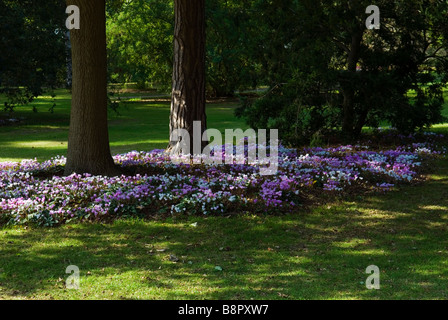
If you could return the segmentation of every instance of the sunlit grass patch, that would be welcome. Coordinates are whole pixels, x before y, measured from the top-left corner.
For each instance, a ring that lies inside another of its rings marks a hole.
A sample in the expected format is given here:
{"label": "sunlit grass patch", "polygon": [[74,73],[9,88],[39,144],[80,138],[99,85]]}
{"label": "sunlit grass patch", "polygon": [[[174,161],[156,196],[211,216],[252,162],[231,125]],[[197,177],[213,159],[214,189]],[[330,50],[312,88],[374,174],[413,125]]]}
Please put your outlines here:
{"label": "sunlit grass patch", "polygon": [[[48,96],[40,97],[28,106],[18,107],[13,117],[25,119],[17,126],[0,127],[0,161],[19,161],[23,159],[32,159],[36,158],[40,161],[47,160],[58,155],[65,155],[67,146],[70,111],[70,94],[64,90],[58,90],[54,101]],[[109,115],[109,133],[112,153],[116,154],[132,151],[147,151],[166,148],[169,142],[169,122],[170,104],[169,99],[163,102],[157,100],[149,102],[134,102],[126,101],[120,106],[118,115],[111,111]],[[248,128],[243,120],[236,120],[232,112],[237,106],[236,102],[216,104],[212,103],[208,104],[207,109],[209,127],[224,131],[229,128]],[[55,100],[56,106],[52,114],[48,110]],[[33,112],[33,107],[37,108],[37,113]]]}
{"label": "sunlit grass patch", "polygon": [[[0,299],[211,299],[215,300],[286,299],[448,299],[448,187],[448,160],[440,160],[432,164],[429,180],[422,184],[401,187],[391,193],[378,195],[360,195],[350,199],[345,198],[304,210],[300,209],[288,215],[271,217],[263,215],[244,214],[230,217],[172,217],[162,220],[145,221],[138,219],[119,220],[109,224],[70,224],[58,228],[12,227],[0,229]],[[113,148],[130,148],[164,144],[165,134],[152,133],[151,138],[135,137],[131,128],[123,129],[138,111],[127,110],[129,118],[112,118],[116,126]],[[0,139],[13,145],[1,144],[0,156],[33,158],[34,151],[27,148],[14,148],[14,143],[28,143],[35,140],[17,137],[19,130],[3,135],[9,128],[0,128]],[[65,287],[66,269],[68,265],[77,265],[81,272],[81,290],[69,290]],[[367,290],[365,284],[368,275],[364,272],[368,265],[377,265],[381,272],[381,290]],[[41,132],[36,141],[59,141]],[[216,114],[215,125],[231,122],[230,112],[228,121]],[[168,108],[161,107],[160,119],[166,118]],[[40,155],[41,160],[49,159],[52,151]],[[139,128],[152,123],[148,115]],[[448,125],[439,126],[440,132],[448,132]],[[171,256],[178,257],[175,263]],[[56,154],[63,154],[62,148]],[[41,128],[49,129],[47,124]]]}

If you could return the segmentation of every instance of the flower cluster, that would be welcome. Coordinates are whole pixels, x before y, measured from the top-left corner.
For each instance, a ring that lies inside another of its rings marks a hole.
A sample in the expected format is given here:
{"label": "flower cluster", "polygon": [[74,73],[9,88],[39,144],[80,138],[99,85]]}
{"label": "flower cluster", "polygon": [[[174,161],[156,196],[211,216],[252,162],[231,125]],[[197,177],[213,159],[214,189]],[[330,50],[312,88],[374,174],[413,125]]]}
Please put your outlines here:
{"label": "flower cluster", "polygon": [[300,205],[307,193],[317,191],[321,193],[338,193],[353,190],[389,190],[397,184],[412,181],[417,175],[424,160],[439,153],[430,139],[426,142],[397,147],[390,150],[375,151],[366,146],[341,146],[330,148],[310,148],[301,150],[289,149],[280,145],[278,171],[272,176],[261,176],[258,165],[240,164],[174,164],[164,150],[154,150],[150,152],[133,152],[114,156],[114,161],[126,171],[133,169],[134,174],[117,177],[109,177],[74,174],[65,178],[60,173],[65,163],[65,158],[60,157],[41,163],[35,160],[28,160],[17,163],[0,163],[0,222],[14,224],[33,223],[48,226],[75,221],[89,220],[104,221],[127,215],[145,215],[159,213],[184,214],[220,214],[246,211],[257,212],[290,212]]}

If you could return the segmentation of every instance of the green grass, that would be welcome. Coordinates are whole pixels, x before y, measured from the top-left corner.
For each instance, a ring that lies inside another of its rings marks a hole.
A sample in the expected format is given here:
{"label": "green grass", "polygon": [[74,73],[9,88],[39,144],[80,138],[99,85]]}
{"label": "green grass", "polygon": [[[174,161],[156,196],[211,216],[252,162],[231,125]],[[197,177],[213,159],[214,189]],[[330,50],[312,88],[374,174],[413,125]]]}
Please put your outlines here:
{"label": "green grass", "polygon": [[[94,224],[75,224],[53,229],[45,229],[17,227],[0,229],[0,299],[263,299],[448,299],[448,158],[435,163],[428,182],[415,186],[408,186],[389,194],[364,197],[349,201],[341,200],[287,216],[194,217],[159,221],[124,220],[110,225]],[[34,122],[18,128],[0,128],[1,154],[2,159],[19,159],[37,156],[39,160],[64,152],[65,142],[68,121],[67,106],[59,106],[54,115],[25,113]],[[111,116],[111,139],[114,152],[165,147],[167,128],[163,126],[168,116],[168,103],[135,103],[122,110],[123,117]],[[231,110],[226,104],[213,104],[208,109],[210,125],[218,128],[245,126],[233,118]],[[81,290],[65,289],[66,269],[68,265],[77,265],[81,271]],[[381,271],[381,290],[367,290],[364,284],[368,276],[364,270],[371,265],[377,265]],[[448,125],[439,125],[434,129],[448,134]],[[176,256],[180,262],[170,261],[170,255]],[[39,141],[41,147],[29,148]],[[45,149],[46,143],[54,149]],[[219,265],[223,271],[215,270]]]}
{"label": "green grass", "polygon": [[[70,94],[64,90],[57,90],[56,107],[53,114],[47,112],[54,100],[50,97],[40,97],[29,106],[19,107],[13,117],[19,118],[24,117],[25,121],[23,125],[14,127],[0,127],[0,161],[19,161],[23,159],[32,159],[36,158],[40,161],[46,160],[58,155],[66,155],[68,135],[70,108]],[[168,125],[169,113],[169,102],[165,101],[153,102],[136,101],[126,101],[120,109],[121,116],[117,116],[114,112],[110,112],[109,121],[110,144],[112,154],[124,153],[135,150],[143,151],[166,147],[168,143],[169,131]],[[233,116],[233,109],[238,106],[238,102],[216,102],[207,104],[208,128],[215,128],[222,131],[228,128],[237,128],[248,129],[244,121]],[[153,94],[137,93],[126,93],[121,96],[146,97]],[[448,118],[448,89],[445,89],[446,101],[443,114]],[[434,127],[436,131],[444,130],[445,125],[438,125]],[[0,112],[0,119],[8,115]],[[33,112],[33,106],[37,107],[38,113]],[[2,101],[0,96],[0,106]]]}
{"label": "green grass", "polygon": [[[448,160],[438,162],[439,171],[431,175],[429,182],[386,195],[368,197],[351,202],[336,202],[290,216],[276,217],[243,216],[230,218],[218,217],[171,219],[164,221],[142,221],[136,220],[118,221],[111,225],[89,224],[66,226],[54,229],[4,229],[0,231],[0,299],[252,299],[448,299]],[[65,268],[70,265],[77,265],[81,271],[81,290],[66,290],[65,285]],[[367,275],[364,270],[370,265],[377,265],[381,271],[381,289],[370,291],[365,286]],[[169,260],[172,254],[180,260],[176,263]],[[215,270],[216,265],[222,267],[222,271]]]}
{"label": "green grass", "polygon": [[[70,96],[65,90],[58,90],[56,98],[56,107],[53,114],[47,112],[53,101],[50,97],[41,97],[29,106],[19,107],[13,118],[25,118],[24,124],[16,127],[0,127],[0,161],[19,161],[23,159],[32,159],[36,158],[40,161],[46,160],[58,155],[66,155],[68,135],[70,108]],[[170,105],[169,101],[137,102],[125,102],[119,111],[121,116],[117,116],[114,112],[110,112],[109,119],[109,129],[111,150],[112,154],[124,153],[135,150],[140,151],[147,151],[157,148],[165,148],[169,141],[169,119]],[[236,106],[237,102],[216,102],[207,104],[208,127],[224,131],[227,128],[247,128],[245,122],[234,118],[233,111]],[[38,113],[33,113],[33,106],[37,107]],[[0,117],[8,115],[0,113]]]}

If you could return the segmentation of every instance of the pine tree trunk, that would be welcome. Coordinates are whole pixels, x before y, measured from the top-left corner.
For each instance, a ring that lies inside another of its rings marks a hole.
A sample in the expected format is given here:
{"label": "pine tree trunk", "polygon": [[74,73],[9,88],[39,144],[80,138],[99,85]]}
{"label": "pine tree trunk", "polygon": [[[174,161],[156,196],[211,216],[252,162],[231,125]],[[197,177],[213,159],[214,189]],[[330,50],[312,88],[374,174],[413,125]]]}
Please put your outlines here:
{"label": "pine tree trunk", "polygon": [[88,173],[98,175],[114,175],[119,173],[111,157],[108,132],[107,111],[107,65],[105,15],[105,0],[67,0],[67,5],[75,5],[79,7],[81,23],[79,30],[71,29],[72,61],[73,78],[72,89],[72,102],[67,161],[65,172],[66,176],[72,173]]}
{"label": "pine tree trunk", "polygon": [[[206,104],[205,81],[206,72],[205,69],[205,42],[206,38],[205,29],[205,0],[175,0],[174,63],[172,97],[170,123],[170,136],[174,129],[186,129],[190,134],[190,153],[193,153],[193,121],[201,121],[202,127],[201,135],[206,129],[206,112],[205,108]],[[177,150],[178,142],[171,142],[167,151]],[[208,142],[203,142],[200,144],[204,147]]]}

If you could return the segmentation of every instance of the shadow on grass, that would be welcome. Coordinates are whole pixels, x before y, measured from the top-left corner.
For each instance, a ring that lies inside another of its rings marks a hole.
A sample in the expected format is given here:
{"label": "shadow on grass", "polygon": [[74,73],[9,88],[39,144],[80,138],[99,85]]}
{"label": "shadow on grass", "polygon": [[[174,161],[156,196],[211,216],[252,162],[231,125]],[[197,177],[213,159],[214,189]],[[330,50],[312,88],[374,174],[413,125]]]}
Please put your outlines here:
{"label": "shadow on grass", "polygon": [[[401,191],[382,196],[374,196],[355,203],[337,203],[317,208],[312,212],[280,217],[255,217],[249,216],[230,218],[214,217],[154,222],[130,220],[117,222],[112,225],[77,225],[51,229],[7,229],[0,231],[0,297],[15,298],[99,299],[308,299],[448,299],[448,174],[447,161],[443,161],[434,179],[423,185],[403,188]],[[81,290],[65,290],[65,268],[70,265],[77,265],[81,270]],[[381,271],[381,289],[370,291],[365,286],[367,275],[364,270],[370,265],[377,265]],[[192,226],[192,222],[198,222],[197,228]]]}

